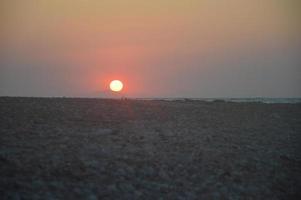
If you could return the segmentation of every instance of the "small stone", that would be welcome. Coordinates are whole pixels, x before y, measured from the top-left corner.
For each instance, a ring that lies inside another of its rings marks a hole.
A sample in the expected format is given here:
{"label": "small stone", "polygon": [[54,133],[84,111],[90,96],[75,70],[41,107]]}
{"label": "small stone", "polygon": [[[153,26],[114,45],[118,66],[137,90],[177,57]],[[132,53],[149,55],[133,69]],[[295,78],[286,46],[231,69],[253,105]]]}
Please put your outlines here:
{"label": "small stone", "polygon": [[131,183],[127,182],[128,183],[124,183],[120,184],[119,188],[123,191],[126,192],[131,192],[135,190],[135,188]]}
{"label": "small stone", "polygon": [[167,172],[163,171],[165,170],[160,170],[159,173],[159,177],[165,179],[169,179],[170,178]]}
{"label": "small stone", "polygon": [[111,184],[107,186],[107,189],[111,192],[113,193],[118,191],[116,184]]}
{"label": "small stone", "polygon": [[154,169],[152,167],[148,166],[149,167],[144,168],[143,173],[145,176],[150,176],[154,175]]}

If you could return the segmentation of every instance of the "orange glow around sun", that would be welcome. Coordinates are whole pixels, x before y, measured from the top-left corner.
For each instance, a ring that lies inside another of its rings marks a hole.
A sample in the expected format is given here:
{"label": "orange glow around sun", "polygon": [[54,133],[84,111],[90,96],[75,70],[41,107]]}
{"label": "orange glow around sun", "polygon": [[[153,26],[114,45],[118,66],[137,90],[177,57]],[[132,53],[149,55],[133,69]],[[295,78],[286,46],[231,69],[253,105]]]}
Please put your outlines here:
{"label": "orange glow around sun", "polygon": [[123,88],[123,83],[119,80],[113,80],[112,82],[111,80],[110,87],[111,91],[118,92],[120,92]]}

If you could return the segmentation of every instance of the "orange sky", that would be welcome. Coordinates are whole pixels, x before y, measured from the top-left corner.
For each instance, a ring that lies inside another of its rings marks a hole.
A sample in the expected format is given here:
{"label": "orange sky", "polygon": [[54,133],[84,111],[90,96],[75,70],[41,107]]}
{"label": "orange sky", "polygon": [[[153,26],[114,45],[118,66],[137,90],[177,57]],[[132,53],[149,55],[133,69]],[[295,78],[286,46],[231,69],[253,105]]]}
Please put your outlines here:
{"label": "orange sky", "polygon": [[299,84],[301,75],[297,53],[300,48],[300,27],[298,11],[294,8],[299,5],[295,0],[282,1],[278,0],[202,0],[189,0],[185,1],[167,0],[142,1],[136,0],[29,0],[2,0],[1,5],[1,27],[3,31],[1,36],[1,70],[0,95],[43,96],[103,96],[111,79],[121,79],[125,84],[125,95],[131,97],[216,97],[220,96],[235,97],[269,96],[274,97],[283,96],[300,96]]}

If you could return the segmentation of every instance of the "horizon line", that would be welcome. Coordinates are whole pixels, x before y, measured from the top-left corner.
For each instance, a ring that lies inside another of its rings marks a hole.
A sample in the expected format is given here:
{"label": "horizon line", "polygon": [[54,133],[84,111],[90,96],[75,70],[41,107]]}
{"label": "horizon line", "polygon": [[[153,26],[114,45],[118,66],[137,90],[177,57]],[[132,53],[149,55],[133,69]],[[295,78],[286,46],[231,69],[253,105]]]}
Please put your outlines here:
{"label": "horizon line", "polygon": [[0,98],[68,98],[95,99],[184,99],[196,99],[194,100],[201,99],[301,99],[301,95],[300,97],[267,97],[263,96],[245,97],[128,97],[124,96],[120,97],[100,97],[94,96],[96,97],[90,96],[27,96],[9,95],[5,95],[1,96],[0,94]]}

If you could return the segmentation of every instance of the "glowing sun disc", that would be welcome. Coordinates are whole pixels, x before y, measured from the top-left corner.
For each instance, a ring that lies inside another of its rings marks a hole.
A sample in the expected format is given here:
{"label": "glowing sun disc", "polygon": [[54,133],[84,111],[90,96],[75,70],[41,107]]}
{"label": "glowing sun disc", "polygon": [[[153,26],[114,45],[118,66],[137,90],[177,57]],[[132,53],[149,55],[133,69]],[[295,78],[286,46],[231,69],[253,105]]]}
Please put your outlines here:
{"label": "glowing sun disc", "polygon": [[114,80],[112,81],[111,81],[110,85],[110,89],[115,92],[120,92],[123,88],[123,83],[119,80]]}

